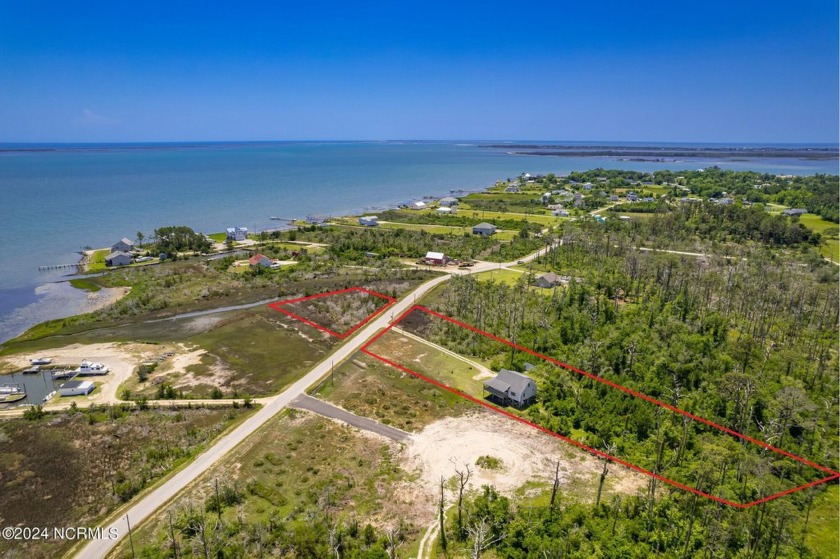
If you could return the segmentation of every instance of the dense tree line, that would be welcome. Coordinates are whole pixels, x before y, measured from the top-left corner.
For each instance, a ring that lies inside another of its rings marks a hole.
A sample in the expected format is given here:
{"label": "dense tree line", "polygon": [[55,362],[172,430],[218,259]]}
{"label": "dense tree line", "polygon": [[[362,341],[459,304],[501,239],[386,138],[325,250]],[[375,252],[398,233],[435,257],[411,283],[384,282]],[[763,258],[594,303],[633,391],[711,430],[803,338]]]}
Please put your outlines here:
{"label": "dense tree line", "polygon": [[[837,344],[837,269],[817,259],[782,258],[775,252],[753,251],[748,259],[698,258],[638,251],[620,240],[622,233],[583,224],[566,226],[562,244],[542,258],[538,264],[583,280],[543,293],[527,288],[527,276],[516,286],[455,277],[443,287],[436,309],[530,348],[826,466],[837,470],[838,415]],[[562,434],[571,435],[596,448],[615,445],[615,454],[706,492],[745,503],[818,478],[819,472],[708,428],[580,376],[547,364],[533,370],[540,383],[539,402],[527,411],[532,420]],[[813,493],[800,493],[744,512],[734,511],[653,482],[647,491],[620,506],[615,520],[638,533],[633,542],[645,542],[644,556],[665,551],[682,556],[707,556],[710,539],[732,556],[797,556],[799,539]],[[434,340],[465,353],[495,359],[494,365],[521,368],[534,359],[453,330],[440,321]],[[594,549],[607,544],[606,534],[595,538],[599,525],[610,525],[610,508],[573,513],[583,516],[575,523],[594,527],[580,549]],[[542,557],[539,545],[526,555],[519,543],[501,557]]]}
{"label": "dense tree line", "polygon": [[169,255],[174,255],[180,252],[209,252],[212,246],[212,242],[201,233],[197,233],[187,226],[168,226],[159,228],[154,230],[153,243],[152,247],[145,247],[147,251],[153,254],[165,253]]}

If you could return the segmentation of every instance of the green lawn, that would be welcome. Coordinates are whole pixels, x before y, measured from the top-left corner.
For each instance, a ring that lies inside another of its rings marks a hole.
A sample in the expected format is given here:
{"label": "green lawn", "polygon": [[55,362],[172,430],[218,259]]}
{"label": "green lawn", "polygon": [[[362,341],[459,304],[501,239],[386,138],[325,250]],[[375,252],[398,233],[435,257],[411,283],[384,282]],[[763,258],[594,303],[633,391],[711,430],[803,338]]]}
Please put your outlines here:
{"label": "green lawn", "polygon": [[480,371],[475,367],[431,345],[403,335],[399,332],[391,331],[371,345],[372,351],[397,363],[406,365],[416,372],[442,382],[447,385],[479,399],[483,397],[483,380],[474,378]]}
{"label": "green lawn", "polygon": [[92,272],[96,272],[105,270],[106,268],[105,257],[110,253],[110,249],[101,249],[97,250],[92,254],[88,264],[87,271]]}
{"label": "green lawn", "polygon": [[836,559],[840,554],[840,543],[838,539],[838,524],[840,524],[840,515],[837,510],[840,505],[840,491],[837,485],[832,485],[815,499],[812,507],[808,531],[806,535],[806,545],[815,557],[822,559]]}
{"label": "green lawn", "polygon": [[823,233],[826,229],[833,228],[837,228],[838,224],[826,220],[817,215],[808,213],[800,216],[799,221],[808,228],[816,232]]}
{"label": "green lawn", "polygon": [[516,271],[505,269],[498,270],[492,270],[487,272],[483,272],[473,276],[479,281],[493,281],[505,283],[509,285],[515,285],[519,280],[527,275]]}
{"label": "green lawn", "polygon": [[828,238],[830,239],[825,239],[825,244],[820,247],[820,253],[827,258],[828,258],[835,262],[840,262],[840,242],[836,239],[832,239]]}
{"label": "green lawn", "polygon": [[459,207],[460,214],[472,217],[474,213],[477,217],[483,219],[507,219],[522,220],[543,225],[550,225],[557,224],[568,218],[563,218],[552,216],[546,213],[538,214],[531,214],[511,212],[503,212],[479,210],[474,210],[470,209],[468,204],[465,204],[464,207]]}
{"label": "green lawn", "polygon": [[207,235],[209,238],[217,242],[225,242],[227,239],[227,235],[224,231],[219,233],[214,233]]}

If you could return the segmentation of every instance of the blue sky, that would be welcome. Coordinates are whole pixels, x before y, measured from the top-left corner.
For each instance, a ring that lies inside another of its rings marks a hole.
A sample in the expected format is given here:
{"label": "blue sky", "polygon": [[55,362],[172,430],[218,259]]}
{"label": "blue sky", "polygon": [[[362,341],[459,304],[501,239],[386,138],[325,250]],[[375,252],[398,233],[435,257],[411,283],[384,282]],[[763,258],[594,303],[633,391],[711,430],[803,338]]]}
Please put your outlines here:
{"label": "blue sky", "polygon": [[222,7],[209,2],[44,2],[36,0],[0,0],[0,142],[345,139],[537,139],[638,141],[783,142],[838,142],[838,4],[835,0],[692,2],[514,2],[508,1],[255,2],[243,0]]}

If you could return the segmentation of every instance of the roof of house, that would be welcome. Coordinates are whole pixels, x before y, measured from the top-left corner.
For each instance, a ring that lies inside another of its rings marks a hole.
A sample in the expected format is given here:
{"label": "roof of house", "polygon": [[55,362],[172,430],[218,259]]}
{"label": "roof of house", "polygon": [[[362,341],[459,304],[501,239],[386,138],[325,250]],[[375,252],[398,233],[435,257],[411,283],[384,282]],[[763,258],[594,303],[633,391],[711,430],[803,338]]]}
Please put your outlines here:
{"label": "roof of house", "polygon": [[457,203],[458,199],[454,197],[445,197],[441,199],[438,201],[441,203]]}
{"label": "roof of house", "polygon": [[127,238],[124,237],[117,243],[121,242],[127,245],[131,246],[135,245],[133,244],[135,243]]}
{"label": "roof of house", "polygon": [[551,283],[558,283],[561,281],[559,276],[552,272],[548,272],[539,277],[539,279],[543,279],[548,282]]}
{"label": "roof of house", "polygon": [[445,257],[444,253],[440,252],[436,252],[428,251],[425,257],[427,259],[432,259],[443,260]]}
{"label": "roof of house", "polygon": [[366,220],[370,221],[374,220],[378,220],[378,216],[363,216],[359,218],[362,220]]}
{"label": "roof of house", "polygon": [[473,226],[473,229],[489,229],[496,230],[496,226],[492,224],[490,224],[486,222],[483,222]]}
{"label": "roof of house", "polygon": [[263,259],[267,258],[267,257],[263,255],[258,253],[250,258],[249,260],[249,264],[259,264]]}
{"label": "roof of house", "polygon": [[485,386],[506,394],[510,388],[515,394],[522,394],[529,382],[533,382],[531,378],[521,373],[505,369],[499,371],[496,377],[485,382],[484,385]]}
{"label": "roof of house", "polygon": [[105,260],[110,260],[115,258],[119,256],[125,256],[130,258],[132,256],[131,255],[125,252],[121,251],[115,251],[108,254],[105,258]]}

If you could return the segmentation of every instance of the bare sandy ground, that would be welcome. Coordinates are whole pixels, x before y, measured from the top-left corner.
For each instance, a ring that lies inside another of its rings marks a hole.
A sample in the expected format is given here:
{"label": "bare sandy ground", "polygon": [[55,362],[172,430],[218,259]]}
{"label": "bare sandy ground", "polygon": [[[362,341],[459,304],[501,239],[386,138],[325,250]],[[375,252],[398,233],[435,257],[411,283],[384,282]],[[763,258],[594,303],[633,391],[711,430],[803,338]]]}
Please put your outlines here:
{"label": "bare sandy ground", "polygon": [[[109,367],[109,374],[84,378],[103,384],[94,393],[86,397],[76,397],[76,401],[80,400],[86,404],[112,402],[117,400],[117,392],[120,384],[130,378],[136,366],[161,352],[161,346],[148,344],[126,343],[103,343],[99,344],[75,344],[39,352],[37,356],[43,355],[52,358],[53,363],[77,366],[85,359],[102,363]],[[10,365],[16,369],[29,367],[29,359],[37,355],[19,354],[7,357],[2,360],[4,365]],[[63,399],[55,397],[47,405],[60,405]]]}
{"label": "bare sandy ground", "polygon": [[[562,490],[579,495],[594,494],[603,462],[564,442],[525,425],[489,412],[478,412],[457,418],[447,418],[430,424],[419,433],[412,435],[403,455],[403,468],[417,474],[418,501],[433,509],[438,498],[441,477],[448,480],[469,463],[472,474],[469,484],[469,489],[479,489],[483,485],[492,485],[501,492],[509,495],[529,482],[552,484],[558,460]],[[631,495],[646,484],[646,478],[613,464],[608,477],[608,489]],[[502,461],[501,469],[485,469],[477,466],[476,461],[483,456],[490,456]]]}
{"label": "bare sandy ground", "polygon": [[103,288],[98,291],[88,293],[87,298],[80,311],[80,314],[95,312],[96,311],[112,305],[130,292],[131,287],[118,287],[114,288]]}

